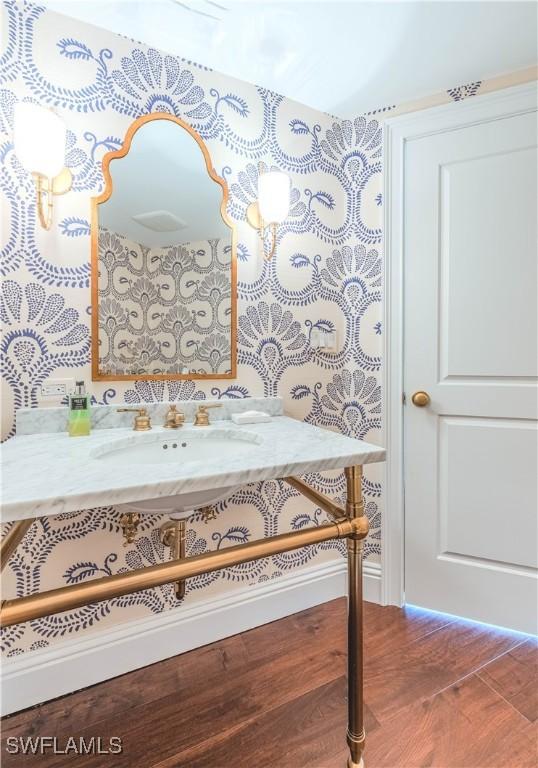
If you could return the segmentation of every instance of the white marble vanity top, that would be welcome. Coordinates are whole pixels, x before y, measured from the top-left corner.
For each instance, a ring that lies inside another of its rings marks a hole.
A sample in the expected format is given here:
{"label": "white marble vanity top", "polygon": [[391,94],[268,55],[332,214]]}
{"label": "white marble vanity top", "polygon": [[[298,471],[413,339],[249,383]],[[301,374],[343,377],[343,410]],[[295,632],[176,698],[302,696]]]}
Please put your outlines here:
{"label": "white marble vanity top", "polygon": [[[213,423],[208,427],[194,427],[189,424],[177,430],[166,430],[156,421],[151,432],[134,432],[130,427],[96,428],[89,436],[71,438],[64,432],[52,431],[18,435],[4,443],[1,450],[1,522],[7,522],[27,518],[54,515],[107,505],[113,505],[176,495],[185,492],[237,485],[385,460],[385,451],[380,447],[360,441],[281,415],[274,415],[271,422],[236,426],[229,418],[229,412],[237,409],[228,403],[226,408],[210,411]],[[119,466],[103,457],[109,444],[147,440],[148,435],[164,435],[176,442],[202,433],[222,438],[223,449],[218,461],[199,460]],[[238,455],[226,451],[226,440],[234,437],[252,442],[253,448]],[[241,410],[263,407],[263,401],[242,401]],[[133,414],[120,414],[121,424],[132,423]],[[265,409],[272,413],[281,412],[281,404],[276,407],[272,398],[272,406]],[[199,402],[191,402],[185,411],[195,409]],[[52,416],[48,413],[45,418],[52,429]],[[50,409],[59,411],[62,419],[65,409]],[[167,404],[159,404],[159,414]]]}

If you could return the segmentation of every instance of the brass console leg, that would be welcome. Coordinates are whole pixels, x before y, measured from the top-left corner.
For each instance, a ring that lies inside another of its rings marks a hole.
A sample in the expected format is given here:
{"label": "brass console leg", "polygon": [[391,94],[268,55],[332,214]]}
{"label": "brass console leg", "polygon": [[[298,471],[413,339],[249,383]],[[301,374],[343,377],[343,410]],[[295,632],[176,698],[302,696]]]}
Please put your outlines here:
{"label": "brass console leg", "polygon": [[[348,718],[347,741],[350,752],[347,764],[348,768],[363,768],[363,754],[365,742],[363,696],[363,615],[362,592],[362,566],[363,544],[367,531],[367,526],[363,525],[364,533],[353,534],[347,539],[348,559]],[[362,466],[346,468],[347,495],[346,510],[348,517],[356,519],[364,516],[361,487]]]}
{"label": "brass console leg", "polygon": [[[164,545],[171,547],[171,560],[180,560],[185,558],[186,554],[186,519],[180,520],[170,520],[161,527],[161,539]],[[185,597],[186,589],[186,579],[181,579],[173,583],[177,600],[181,600]]]}

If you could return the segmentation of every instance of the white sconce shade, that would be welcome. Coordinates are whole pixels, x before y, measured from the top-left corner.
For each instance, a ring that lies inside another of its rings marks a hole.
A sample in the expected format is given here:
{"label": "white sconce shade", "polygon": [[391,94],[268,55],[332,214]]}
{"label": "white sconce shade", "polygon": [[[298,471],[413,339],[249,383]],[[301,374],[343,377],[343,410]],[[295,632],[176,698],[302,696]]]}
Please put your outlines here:
{"label": "white sconce shade", "polygon": [[20,102],[15,105],[14,116],[14,137],[15,151],[20,162],[27,171],[39,174],[50,179],[58,175],[65,166],[66,128],[62,119],[49,109],[27,102]]}
{"label": "white sconce shade", "polygon": [[290,200],[290,179],[287,174],[279,171],[269,171],[260,175],[258,179],[258,202],[260,214],[264,221],[271,224],[279,224],[287,218],[289,210]]}
{"label": "white sconce shade", "polygon": [[64,194],[70,190],[72,185],[72,175],[70,170],[64,167],[66,144],[66,128],[62,119],[49,109],[27,102],[18,102],[14,109],[14,146],[16,155],[24,168],[35,176],[36,202],[37,216],[42,227],[47,230],[51,228],[53,214],[53,196]]}

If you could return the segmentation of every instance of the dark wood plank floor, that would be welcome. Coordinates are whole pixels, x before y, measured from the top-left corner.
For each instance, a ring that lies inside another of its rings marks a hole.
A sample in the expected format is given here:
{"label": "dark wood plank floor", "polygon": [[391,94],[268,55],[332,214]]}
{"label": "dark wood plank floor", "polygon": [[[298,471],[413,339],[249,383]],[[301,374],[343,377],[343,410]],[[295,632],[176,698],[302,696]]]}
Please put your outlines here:
{"label": "dark wood plank floor", "polygon": [[[30,766],[62,768],[68,765],[123,768],[298,768],[344,768],[346,757],[346,633],[345,600],[338,600],[134,672],[2,720],[2,740],[15,736],[56,736],[60,746],[69,736],[102,737],[105,744],[112,735],[122,737],[122,755],[61,755],[31,756],[9,755],[2,744],[3,768]],[[538,712],[538,643],[521,635],[411,609],[402,610],[365,603],[365,688],[367,737],[366,768],[536,768],[538,764],[537,738]]]}

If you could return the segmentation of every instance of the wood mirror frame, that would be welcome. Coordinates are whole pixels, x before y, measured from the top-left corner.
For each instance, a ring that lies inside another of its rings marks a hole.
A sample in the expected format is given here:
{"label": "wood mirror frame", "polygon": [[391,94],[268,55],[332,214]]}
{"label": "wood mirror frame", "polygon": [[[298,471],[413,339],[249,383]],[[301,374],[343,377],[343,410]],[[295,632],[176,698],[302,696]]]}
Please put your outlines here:
{"label": "wood mirror frame", "polygon": [[[200,135],[182,119],[167,113],[151,113],[138,118],[129,126],[122,145],[120,149],[106,153],[101,161],[105,185],[102,193],[91,200],[91,364],[93,381],[177,380],[209,380],[234,379],[237,375],[237,238],[236,227],[227,213],[229,194],[227,182],[218,175],[213,167],[208,149]],[[222,374],[218,373],[190,373],[116,374],[110,374],[100,370],[99,361],[99,287],[98,283],[99,271],[99,241],[98,206],[109,199],[113,190],[112,179],[109,166],[113,160],[125,157],[129,152],[134,135],[146,123],[157,120],[167,120],[175,123],[186,131],[196,141],[202,152],[209,177],[222,187],[222,198],[220,210],[223,221],[231,230],[231,251],[230,274],[231,300],[230,325],[230,372]]]}

